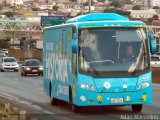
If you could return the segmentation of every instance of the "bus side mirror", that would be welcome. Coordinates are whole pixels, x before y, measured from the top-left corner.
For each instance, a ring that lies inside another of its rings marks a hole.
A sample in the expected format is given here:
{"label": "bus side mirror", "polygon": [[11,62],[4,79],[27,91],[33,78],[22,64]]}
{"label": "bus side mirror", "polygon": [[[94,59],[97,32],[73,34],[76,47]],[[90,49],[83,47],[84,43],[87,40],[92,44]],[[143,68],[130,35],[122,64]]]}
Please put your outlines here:
{"label": "bus side mirror", "polygon": [[72,53],[77,53],[78,50],[77,45],[78,45],[77,36],[75,33],[72,40]]}
{"label": "bus side mirror", "polygon": [[157,50],[157,46],[156,39],[154,37],[153,33],[149,32],[148,31],[148,35],[150,44],[150,50],[151,54],[156,54]]}

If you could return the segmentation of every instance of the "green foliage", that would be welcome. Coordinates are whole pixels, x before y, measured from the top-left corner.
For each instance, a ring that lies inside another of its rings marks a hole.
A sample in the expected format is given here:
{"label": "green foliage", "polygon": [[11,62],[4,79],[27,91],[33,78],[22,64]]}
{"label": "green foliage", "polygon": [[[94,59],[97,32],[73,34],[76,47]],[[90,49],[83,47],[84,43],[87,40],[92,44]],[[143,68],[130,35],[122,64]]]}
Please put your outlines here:
{"label": "green foliage", "polygon": [[160,9],[160,7],[158,6],[154,6],[153,9]]}
{"label": "green foliage", "polygon": [[4,12],[3,15],[6,15],[8,17],[13,17],[14,15],[14,13],[9,11],[10,12]]}
{"label": "green foliage", "polygon": [[40,11],[40,8],[32,8],[32,11]]}
{"label": "green foliage", "polygon": [[56,5],[52,7],[53,12],[54,11],[58,11],[58,8],[60,8]]}
{"label": "green foliage", "polygon": [[112,8],[108,9],[108,8],[104,10],[104,13],[116,13],[123,16],[130,17],[131,12],[118,9]]}
{"label": "green foliage", "polygon": [[121,8],[122,6],[122,4],[118,1],[113,1],[113,3],[112,1],[110,5],[116,7],[117,8]]}
{"label": "green foliage", "polygon": [[0,39],[0,48],[9,48],[9,39]]}
{"label": "green foliage", "polygon": [[155,15],[151,18],[154,20],[158,20],[158,15]]}
{"label": "green foliage", "polygon": [[122,0],[121,2],[124,4],[132,4],[132,1],[130,0]]}
{"label": "green foliage", "polygon": [[141,6],[140,5],[136,5],[132,7],[132,10],[141,10]]}
{"label": "green foliage", "polygon": [[34,40],[32,39],[28,41],[28,46],[29,44],[32,49],[34,47],[34,43],[35,45],[37,40]]}

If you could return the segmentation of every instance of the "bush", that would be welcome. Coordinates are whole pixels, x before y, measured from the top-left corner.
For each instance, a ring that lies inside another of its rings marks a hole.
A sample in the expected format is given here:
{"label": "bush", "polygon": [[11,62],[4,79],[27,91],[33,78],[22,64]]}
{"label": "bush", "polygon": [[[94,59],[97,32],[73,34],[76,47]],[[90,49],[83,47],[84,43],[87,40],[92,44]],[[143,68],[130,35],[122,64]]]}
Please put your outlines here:
{"label": "bush", "polygon": [[9,39],[0,39],[0,48],[9,48]]}
{"label": "bush", "polygon": [[123,16],[130,17],[131,12],[118,9],[113,8],[109,8],[108,10],[108,8],[104,10],[104,13],[116,13]]}

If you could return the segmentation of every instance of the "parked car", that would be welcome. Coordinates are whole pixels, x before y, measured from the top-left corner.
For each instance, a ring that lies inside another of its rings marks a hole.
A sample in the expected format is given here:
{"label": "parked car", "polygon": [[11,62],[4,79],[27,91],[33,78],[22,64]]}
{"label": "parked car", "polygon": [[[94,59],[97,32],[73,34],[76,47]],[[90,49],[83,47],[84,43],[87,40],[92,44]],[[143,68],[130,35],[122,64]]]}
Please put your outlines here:
{"label": "parked car", "polygon": [[151,55],[151,66],[154,67],[160,67],[160,56],[158,55]]}
{"label": "parked car", "polygon": [[3,72],[7,70],[13,70],[18,72],[19,66],[17,61],[15,57],[3,57],[0,62],[0,68],[1,72]]}
{"label": "parked car", "polygon": [[42,64],[39,60],[35,59],[27,59],[29,60],[25,60],[21,67],[20,72],[21,72],[21,76],[26,76],[28,74],[34,74],[43,75],[43,68]]}
{"label": "parked car", "polygon": [[0,51],[0,57],[2,58],[6,56],[5,52],[4,51]]}

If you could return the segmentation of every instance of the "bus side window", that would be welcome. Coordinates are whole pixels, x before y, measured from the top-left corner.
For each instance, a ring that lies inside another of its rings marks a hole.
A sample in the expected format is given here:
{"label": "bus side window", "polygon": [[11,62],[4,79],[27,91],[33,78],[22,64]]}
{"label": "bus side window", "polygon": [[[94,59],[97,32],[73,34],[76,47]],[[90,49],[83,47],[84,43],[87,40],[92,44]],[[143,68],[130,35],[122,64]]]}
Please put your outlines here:
{"label": "bus side window", "polygon": [[74,53],[72,55],[72,72],[75,77],[77,77],[77,55],[78,54]]}

